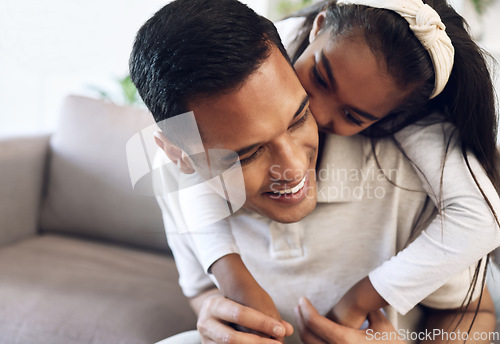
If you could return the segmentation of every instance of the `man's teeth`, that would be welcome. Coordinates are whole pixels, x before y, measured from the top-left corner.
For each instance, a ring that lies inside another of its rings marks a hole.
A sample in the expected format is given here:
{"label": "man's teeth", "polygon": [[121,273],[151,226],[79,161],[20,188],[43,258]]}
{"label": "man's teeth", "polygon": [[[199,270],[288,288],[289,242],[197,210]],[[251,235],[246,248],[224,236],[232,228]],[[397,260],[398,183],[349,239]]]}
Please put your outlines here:
{"label": "man's teeth", "polygon": [[298,185],[292,188],[279,191],[272,192],[275,194],[283,195],[286,194],[294,194],[296,193],[304,187],[306,179],[306,176],[305,176]]}

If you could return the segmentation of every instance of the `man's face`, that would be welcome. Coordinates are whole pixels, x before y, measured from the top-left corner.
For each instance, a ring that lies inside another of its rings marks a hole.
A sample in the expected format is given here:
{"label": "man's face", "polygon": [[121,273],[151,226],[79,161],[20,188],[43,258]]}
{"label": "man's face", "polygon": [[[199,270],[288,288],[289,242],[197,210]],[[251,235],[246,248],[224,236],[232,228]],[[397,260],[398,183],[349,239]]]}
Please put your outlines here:
{"label": "man's face", "polygon": [[316,204],[317,189],[315,179],[315,168],[318,144],[317,126],[309,110],[308,98],[292,68],[277,48],[273,47],[269,58],[246,81],[242,86],[233,92],[209,99],[198,99],[189,103],[189,109],[193,111],[206,149],[228,149],[238,153],[244,177],[246,196],[245,208],[277,221],[286,223],[300,220],[312,211]]}

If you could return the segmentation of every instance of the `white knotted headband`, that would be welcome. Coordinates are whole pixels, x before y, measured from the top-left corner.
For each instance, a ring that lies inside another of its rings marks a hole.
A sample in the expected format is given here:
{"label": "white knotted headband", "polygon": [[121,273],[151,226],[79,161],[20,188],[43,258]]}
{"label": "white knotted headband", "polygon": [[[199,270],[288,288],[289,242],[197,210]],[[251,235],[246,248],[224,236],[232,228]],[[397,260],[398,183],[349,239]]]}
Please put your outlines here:
{"label": "white knotted headband", "polygon": [[454,60],[454,48],[450,39],[445,30],[446,28],[439,15],[433,8],[419,0],[337,0],[337,4],[346,4],[361,5],[376,8],[392,10],[400,15],[408,21],[410,28],[430,55],[433,63],[435,75],[435,86],[432,94],[431,99],[440,94],[446,85],[450,76]]}

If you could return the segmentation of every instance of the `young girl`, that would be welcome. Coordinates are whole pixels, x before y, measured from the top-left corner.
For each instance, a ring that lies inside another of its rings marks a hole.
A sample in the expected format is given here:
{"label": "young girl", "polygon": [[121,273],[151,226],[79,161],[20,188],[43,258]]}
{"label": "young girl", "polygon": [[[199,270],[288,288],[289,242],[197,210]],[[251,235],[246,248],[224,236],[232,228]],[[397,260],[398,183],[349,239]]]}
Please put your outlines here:
{"label": "young girl", "polygon": [[[304,19],[295,41],[296,51],[291,54],[299,78],[310,97],[310,108],[321,130],[340,135],[353,135],[357,133],[374,137],[391,136],[415,167],[430,198],[438,208],[438,215],[422,233],[406,248],[355,285],[331,311],[330,316],[342,324],[357,328],[361,326],[368,313],[389,304],[404,314],[458,273],[481,259],[500,244],[497,212],[500,208],[496,145],[496,121],[493,87],[484,57],[465,29],[463,19],[443,0],[427,0],[425,5],[421,0],[340,0],[321,4],[303,13]],[[223,293],[227,297],[271,315],[280,317],[271,300],[246,269],[238,255],[224,222],[220,222],[219,249],[227,242],[226,256],[214,255],[211,241],[204,238],[198,243],[202,265],[215,276]],[[362,85],[367,73],[375,73],[389,84],[395,83],[400,89],[384,108],[373,107],[373,99],[358,99],[356,89]],[[359,49],[360,55],[372,69],[359,68],[344,55],[348,49]],[[469,303],[480,288],[475,286],[483,267],[479,262],[471,291],[464,303]]]}

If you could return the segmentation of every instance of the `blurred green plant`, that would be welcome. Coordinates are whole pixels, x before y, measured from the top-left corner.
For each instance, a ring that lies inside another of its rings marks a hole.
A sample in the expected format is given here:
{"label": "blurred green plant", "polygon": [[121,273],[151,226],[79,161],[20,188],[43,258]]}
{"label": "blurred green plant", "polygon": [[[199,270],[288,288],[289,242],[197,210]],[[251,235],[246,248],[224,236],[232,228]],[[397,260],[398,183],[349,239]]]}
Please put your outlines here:
{"label": "blurred green plant", "polygon": [[281,0],[277,5],[277,10],[279,14],[283,17],[288,15],[314,3],[314,0]]}
{"label": "blurred green plant", "polygon": [[100,99],[106,100],[118,104],[134,106],[143,106],[144,104],[138,93],[138,92],[129,75],[125,76],[125,77],[117,79],[118,84],[121,94],[119,99],[108,92],[98,87],[94,86],[89,86],[89,89],[99,94]]}
{"label": "blurred green plant", "polygon": [[474,8],[479,15],[480,15],[484,14],[486,9],[495,1],[493,0],[470,0],[472,3]]}
{"label": "blurred green plant", "polygon": [[128,74],[125,78],[118,80],[121,86],[123,93],[124,99],[125,99],[127,103],[132,105],[137,103],[142,102],[138,93],[138,92],[129,75]]}

